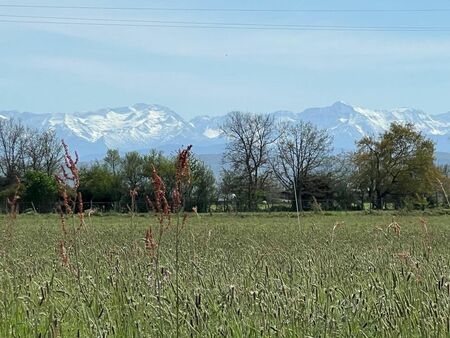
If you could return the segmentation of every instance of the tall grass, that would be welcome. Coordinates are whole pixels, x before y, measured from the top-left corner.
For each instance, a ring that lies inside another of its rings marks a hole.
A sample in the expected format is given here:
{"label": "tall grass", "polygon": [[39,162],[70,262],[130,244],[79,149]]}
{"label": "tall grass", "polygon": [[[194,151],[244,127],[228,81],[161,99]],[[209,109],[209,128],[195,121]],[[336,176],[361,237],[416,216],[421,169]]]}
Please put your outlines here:
{"label": "tall grass", "polygon": [[[93,216],[93,224],[78,232],[78,275],[61,263],[61,254],[55,246],[62,236],[54,216],[18,215],[8,251],[0,251],[0,337],[57,336],[73,337],[110,336],[122,337],[173,336],[217,337],[302,336],[378,336],[407,337],[430,336],[447,337],[450,333],[450,276],[449,227],[446,216],[430,217],[421,221],[417,215],[398,216],[395,220],[402,228],[398,236],[389,215],[363,215],[359,214],[306,215],[300,232],[294,215],[278,214],[261,216],[207,215],[191,218],[184,228],[190,231],[177,231],[176,227],[159,222],[160,215],[136,215],[134,225],[130,225],[128,216]],[[72,265],[75,258],[68,246],[67,253]],[[161,227],[165,227],[162,240],[158,243]],[[181,250],[176,258],[177,237]],[[159,255],[157,272],[153,262]],[[178,263],[178,282],[174,279]],[[1,248],[7,240],[2,237]]]}

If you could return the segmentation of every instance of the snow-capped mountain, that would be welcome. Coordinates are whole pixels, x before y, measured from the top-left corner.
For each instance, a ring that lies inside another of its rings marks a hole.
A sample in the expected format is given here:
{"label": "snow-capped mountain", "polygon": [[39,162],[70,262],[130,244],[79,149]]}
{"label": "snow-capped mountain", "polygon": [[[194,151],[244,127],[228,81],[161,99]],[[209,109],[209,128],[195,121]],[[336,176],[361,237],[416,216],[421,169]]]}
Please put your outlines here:
{"label": "snow-capped mountain", "polygon": [[420,110],[409,108],[398,108],[390,110],[373,110],[350,105],[340,101],[330,106],[321,108],[309,108],[296,115],[298,120],[307,121],[327,130],[330,134],[334,136],[334,144],[335,148],[344,150],[353,149],[355,145],[355,141],[366,135],[377,135],[388,129],[392,122],[411,123],[420,131],[425,135],[435,141],[439,150],[444,151],[450,149],[450,115],[446,118],[439,118],[445,115],[433,115],[427,114]]}
{"label": "snow-capped mountain", "polygon": [[175,112],[164,106],[139,103],[128,107],[111,108],[90,112],[67,114],[42,114],[22,113],[9,111],[0,113],[7,118],[12,117],[19,119],[29,126],[37,128],[51,128],[55,129],[59,137],[63,138],[73,149],[78,149],[79,153],[89,158],[103,155],[108,148],[117,148],[123,151],[137,150],[142,151],[151,148],[167,150],[177,149],[183,145],[190,143],[199,143],[207,139],[190,123],[186,121]]}
{"label": "snow-capped mountain", "polygon": [[[225,120],[225,116],[198,116],[188,121],[167,107],[140,103],[132,106],[106,109],[90,112],[67,114],[37,114],[25,112],[9,111],[0,112],[0,119],[14,117],[35,128],[54,128],[60,138],[64,138],[73,149],[77,149],[82,157],[89,159],[102,157],[108,148],[118,148],[123,152],[133,150],[144,152],[151,148],[173,151],[187,144],[194,144],[196,154],[219,154],[223,152],[226,141],[220,131],[220,126]],[[350,105],[343,102],[337,102],[327,107],[309,108],[301,112],[279,111],[272,113],[276,121],[294,123],[302,120],[316,124],[320,128],[325,128],[334,138],[335,150],[349,150],[354,148],[355,141],[368,134],[376,135],[386,130],[392,122],[411,122],[425,135],[434,140],[438,151],[446,152],[450,151],[450,112],[438,115],[430,115],[420,110],[409,108],[400,108],[389,110],[372,110]]]}

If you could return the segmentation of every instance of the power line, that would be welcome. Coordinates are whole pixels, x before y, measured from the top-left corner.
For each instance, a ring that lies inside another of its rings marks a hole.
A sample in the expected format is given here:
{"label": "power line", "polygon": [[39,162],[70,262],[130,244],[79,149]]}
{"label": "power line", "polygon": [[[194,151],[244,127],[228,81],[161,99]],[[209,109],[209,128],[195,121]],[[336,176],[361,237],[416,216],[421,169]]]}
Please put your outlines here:
{"label": "power line", "polygon": [[154,7],[116,7],[94,6],[69,6],[47,5],[6,4],[0,4],[0,7],[9,8],[24,8],[47,9],[69,9],[92,10],[111,10],[118,11],[122,10],[133,11],[149,11],[172,12],[255,12],[288,13],[358,13],[412,13],[435,12],[450,12],[450,8],[439,8],[395,9],[340,9],[336,8],[326,9],[280,9],[232,8],[176,8]]}
{"label": "power line", "polygon": [[139,27],[174,28],[184,28],[207,29],[225,29],[248,30],[272,30],[295,31],[356,31],[379,32],[450,32],[450,27],[432,27],[410,26],[399,27],[391,26],[303,26],[283,27],[263,25],[257,26],[241,26],[237,24],[235,26],[221,25],[206,25],[206,23],[188,24],[172,24],[168,23],[143,24],[105,22],[91,22],[69,21],[15,20],[8,20],[0,19],[0,23],[13,23],[36,24],[74,25],[81,26],[103,26],[126,27]]}
{"label": "power line", "polygon": [[450,27],[426,26],[352,26],[330,25],[309,25],[287,24],[248,23],[230,22],[209,22],[187,21],[148,20],[134,19],[95,18],[87,17],[71,17],[49,16],[19,15],[10,15],[0,14],[0,17],[13,18],[39,19],[42,20],[50,19],[57,20],[67,20],[90,21],[115,22],[140,23],[172,24],[191,25],[196,25],[203,26],[201,25],[224,26],[246,26],[265,27],[269,28],[274,27],[299,28],[337,28],[360,29],[360,28],[367,29],[421,29],[425,30],[442,29],[450,29]]}
{"label": "power line", "polygon": [[[204,28],[216,28],[267,29],[299,29],[303,30],[312,29],[325,30],[329,29],[344,30],[375,30],[410,31],[449,31],[450,27],[428,26],[352,26],[330,25],[307,25],[285,24],[248,23],[212,22],[184,21],[145,20],[135,19],[122,19],[102,18],[80,17],[41,16],[27,15],[10,15],[0,14],[0,17],[9,18],[32,19],[39,19],[39,21],[19,20],[5,20],[0,22],[48,23],[63,24],[78,24],[95,25],[92,23],[83,21],[105,22],[97,25],[103,25],[110,24],[115,26],[120,25],[135,27],[173,27]],[[67,20],[62,22],[60,21],[50,22],[41,20],[49,20]],[[153,25],[144,25],[140,23],[150,23]],[[130,25],[121,23],[132,23]],[[73,22],[74,20],[80,22]]]}

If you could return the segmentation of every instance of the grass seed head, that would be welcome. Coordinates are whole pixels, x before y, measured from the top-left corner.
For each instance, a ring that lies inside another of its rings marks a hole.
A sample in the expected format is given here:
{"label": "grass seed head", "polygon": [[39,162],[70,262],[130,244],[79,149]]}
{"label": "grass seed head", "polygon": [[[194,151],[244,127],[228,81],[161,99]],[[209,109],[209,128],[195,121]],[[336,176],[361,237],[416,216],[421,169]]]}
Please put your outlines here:
{"label": "grass seed head", "polygon": [[387,229],[390,230],[388,229],[393,229],[395,234],[396,234],[398,238],[400,236],[401,226],[397,222],[393,220],[388,226]]}

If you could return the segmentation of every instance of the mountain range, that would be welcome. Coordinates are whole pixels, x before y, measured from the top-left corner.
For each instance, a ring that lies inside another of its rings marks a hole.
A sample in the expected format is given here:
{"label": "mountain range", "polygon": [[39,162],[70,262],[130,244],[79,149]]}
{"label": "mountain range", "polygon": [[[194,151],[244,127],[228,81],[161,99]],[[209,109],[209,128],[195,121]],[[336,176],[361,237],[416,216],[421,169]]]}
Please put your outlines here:
{"label": "mountain range", "polygon": [[[47,113],[41,114],[13,111],[0,111],[0,118],[15,118],[30,126],[44,129],[54,128],[58,136],[65,139],[72,149],[77,149],[81,157],[87,160],[103,157],[108,148],[118,148],[122,152],[134,150],[145,152],[152,148],[172,152],[188,144],[193,144],[196,153],[203,156],[223,153],[226,141],[219,128],[227,116],[200,116],[187,120],[169,108],[160,105],[139,103],[131,106],[115,108],[108,108],[90,112],[66,114],[58,113]],[[277,121],[285,121],[294,123],[301,120],[311,122],[319,127],[327,130],[334,138],[335,151],[355,149],[355,141],[368,134],[376,135],[388,129],[390,124],[395,121],[411,123],[426,136],[435,141],[437,152],[450,152],[450,112],[436,115],[428,114],[421,110],[410,108],[400,108],[388,110],[377,110],[362,108],[339,101],[327,107],[309,108],[301,112],[279,111],[271,113]]]}

